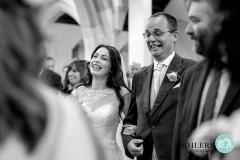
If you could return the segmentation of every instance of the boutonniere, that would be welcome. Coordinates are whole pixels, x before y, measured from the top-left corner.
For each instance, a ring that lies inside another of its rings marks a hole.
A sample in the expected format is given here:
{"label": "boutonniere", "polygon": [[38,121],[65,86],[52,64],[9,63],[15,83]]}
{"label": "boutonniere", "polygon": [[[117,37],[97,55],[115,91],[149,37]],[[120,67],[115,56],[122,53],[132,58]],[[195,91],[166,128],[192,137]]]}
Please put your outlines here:
{"label": "boutonniere", "polygon": [[168,70],[172,73],[167,74],[168,79],[172,82],[177,82],[178,81],[180,77],[177,73],[177,72],[172,71]]}

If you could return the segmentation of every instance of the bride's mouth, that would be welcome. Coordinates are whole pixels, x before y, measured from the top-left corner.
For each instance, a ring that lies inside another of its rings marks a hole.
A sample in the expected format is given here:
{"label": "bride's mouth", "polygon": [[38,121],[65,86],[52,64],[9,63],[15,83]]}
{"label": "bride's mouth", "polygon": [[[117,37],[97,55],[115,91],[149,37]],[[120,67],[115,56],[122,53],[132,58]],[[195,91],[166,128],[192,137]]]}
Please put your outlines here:
{"label": "bride's mouth", "polygon": [[100,70],[102,69],[102,67],[96,64],[93,64],[92,67],[93,69]]}

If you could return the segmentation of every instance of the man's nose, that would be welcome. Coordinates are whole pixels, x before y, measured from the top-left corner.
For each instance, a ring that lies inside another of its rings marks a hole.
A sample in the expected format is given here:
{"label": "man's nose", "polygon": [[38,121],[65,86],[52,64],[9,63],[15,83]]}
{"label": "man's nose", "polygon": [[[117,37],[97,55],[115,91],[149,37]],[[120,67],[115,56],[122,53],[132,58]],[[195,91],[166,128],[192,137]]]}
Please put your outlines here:
{"label": "man's nose", "polygon": [[151,34],[149,38],[149,41],[155,41],[157,39]]}
{"label": "man's nose", "polygon": [[186,28],[185,32],[188,34],[192,34],[193,31],[192,24],[190,21]]}

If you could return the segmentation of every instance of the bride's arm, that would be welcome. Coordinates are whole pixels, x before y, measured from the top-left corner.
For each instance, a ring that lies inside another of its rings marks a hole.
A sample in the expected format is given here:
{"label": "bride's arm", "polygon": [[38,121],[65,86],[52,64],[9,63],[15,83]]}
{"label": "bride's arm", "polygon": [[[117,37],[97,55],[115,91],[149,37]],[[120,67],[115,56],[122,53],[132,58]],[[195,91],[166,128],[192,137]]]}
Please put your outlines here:
{"label": "bride's arm", "polygon": [[123,97],[124,104],[123,108],[123,112],[125,116],[126,115],[128,111],[130,103],[131,97],[130,98],[130,93],[126,93]]}

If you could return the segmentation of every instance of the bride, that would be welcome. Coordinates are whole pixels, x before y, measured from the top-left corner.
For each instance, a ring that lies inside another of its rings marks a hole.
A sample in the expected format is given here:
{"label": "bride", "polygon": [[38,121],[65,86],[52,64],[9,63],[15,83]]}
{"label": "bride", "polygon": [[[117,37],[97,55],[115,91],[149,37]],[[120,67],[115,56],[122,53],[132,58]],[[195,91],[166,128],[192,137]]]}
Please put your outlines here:
{"label": "bride", "polygon": [[[127,112],[130,100],[130,91],[126,85],[126,79],[125,72],[124,63],[120,54],[117,49],[111,46],[103,45],[99,45],[94,51],[91,56],[90,64],[88,64],[87,71],[83,85],[74,90],[72,93],[82,105],[81,106],[84,111],[89,118],[92,124],[93,129],[99,140],[105,153],[106,160],[123,160],[122,154],[120,149],[117,143],[116,138],[117,129],[121,116],[122,111],[125,115]],[[129,135],[131,132],[130,128]]]}

